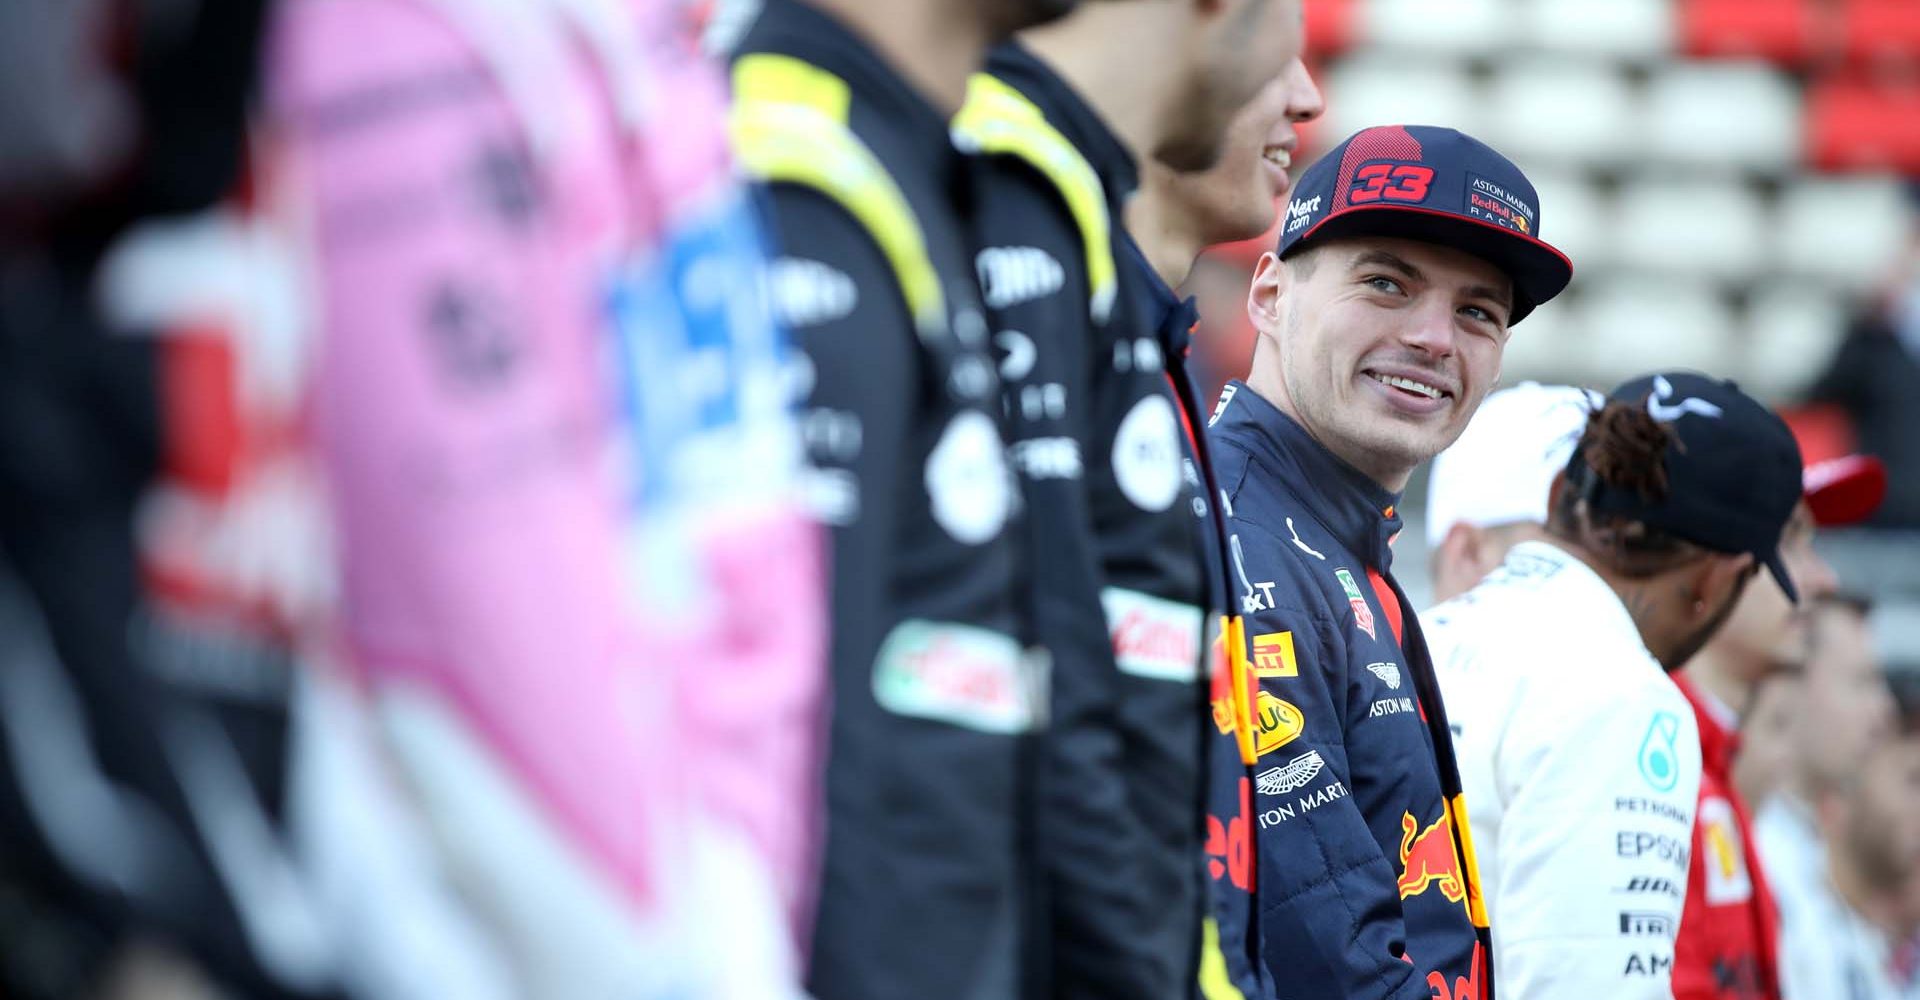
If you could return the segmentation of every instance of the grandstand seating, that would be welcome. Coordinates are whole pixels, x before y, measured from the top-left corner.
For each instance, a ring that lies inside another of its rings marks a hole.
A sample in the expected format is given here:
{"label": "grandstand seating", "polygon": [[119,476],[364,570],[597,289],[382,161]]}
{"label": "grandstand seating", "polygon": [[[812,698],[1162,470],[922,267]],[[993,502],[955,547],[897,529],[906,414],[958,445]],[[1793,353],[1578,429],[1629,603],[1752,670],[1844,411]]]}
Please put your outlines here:
{"label": "grandstand seating", "polygon": [[1641,104],[1645,109],[1646,152],[1655,160],[1680,166],[1705,169],[1727,168],[1771,172],[1789,171],[1799,164],[1802,108],[1799,87],[1784,73],[1763,63],[1671,63],[1650,78]]}
{"label": "grandstand seating", "polygon": [[1822,169],[1888,169],[1920,174],[1920,82],[1882,82],[1870,79],[1844,77],[1820,81],[1810,89],[1806,122],[1808,148],[1814,165]]}
{"label": "grandstand seating", "polygon": [[1632,61],[1652,61],[1663,57],[1671,49],[1674,27],[1668,0],[1524,0],[1517,6],[1522,37],[1532,44],[1550,51]]}
{"label": "grandstand seating", "polygon": [[1866,292],[1882,278],[1887,262],[1897,258],[1909,238],[1907,199],[1899,183],[1889,177],[1807,177],[1784,188],[1779,199],[1777,225],[1771,230],[1776,244],[1770,249],[1786,274],[1823,281],[1856,292]]}
{"label": "grandstand seating", "polygon": [[1764,57],[1787,66],[1801,66],[1811,61],[1817,50],[1823,22],[1813,4],[1805,0],[1685,0],[1678,4],[1677,35],[1681,51],[1693,57]]}
{"label": "grandstand seating", "polygon": [[1510,345],[1506,375],[1599,383],[1654,366],[1689,364],[1734,375],[1773,400],[1788,401],[1824,366],[1848,313],[1885,281],[1916,238],[1914,198],[1906,177],[1920,178],[1920,0],[1448,0],[1308,0],[1309,45],[1330,106],[1327,120],[1309,129],[1303,161],[1361,126],[1394,122],[1449,125],[1480,136],[1521,162],[1542,191],[1542,236],[1570,253],[1577,273],[1570,293],[1529,320]]}

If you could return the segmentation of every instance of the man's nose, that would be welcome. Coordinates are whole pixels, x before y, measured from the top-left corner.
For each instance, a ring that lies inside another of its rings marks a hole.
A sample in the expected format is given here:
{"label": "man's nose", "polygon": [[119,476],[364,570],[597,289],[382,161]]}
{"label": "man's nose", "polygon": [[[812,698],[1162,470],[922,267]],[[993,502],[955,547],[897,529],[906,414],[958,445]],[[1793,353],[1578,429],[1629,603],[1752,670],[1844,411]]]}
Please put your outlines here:
{"label": "man's nose", "polygon": [[1455,351],[1458,334],[1451,306],[1443,300],[1431,298],[1406,314],[1407,320],[1399,335],[1401,343],[1436,358],[1450,357]]}

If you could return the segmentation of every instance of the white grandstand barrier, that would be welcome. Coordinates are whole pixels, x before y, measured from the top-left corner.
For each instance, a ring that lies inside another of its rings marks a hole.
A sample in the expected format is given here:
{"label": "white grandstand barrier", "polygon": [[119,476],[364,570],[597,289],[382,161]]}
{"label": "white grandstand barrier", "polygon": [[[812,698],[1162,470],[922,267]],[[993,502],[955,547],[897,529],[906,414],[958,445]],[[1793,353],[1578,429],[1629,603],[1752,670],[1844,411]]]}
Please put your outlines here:
{"label": "white grandstand barrier", "polygon": [[1801,397],[1815,378],[1823,371],[1844,334],[1848,314],[1842,297],[1817,284],[1805,282],[1774,283],[1756,294],[1748,306],[1744,327],[1747,338],[1743,382],[1757,397],[1777,404]]}
{"label": "white grandstand barrier", "polygon": [[1739,282],[1753,280],[1769,266],[1769,212],[1763,199],[1743,183],[1696,178],[1682,181],[1640,180],[1623,185],[1615,194],[1613,219],[1617,259],[1656,273],[1672,273]]}
{"label": "white grandstand barrier", "polygon": [[1611,386],[1632,377],[1659,369],[1690,368],[1717,375],[1731,373],[1736,363],[1735,324],[1731,309],[1714,287],[1668,275],[1607,275],[1586,286],[1581,298],[1583,372],[1591,382]]}
{"label": "white grandstand barrier", "polygon": [[1782,191],[1772,249],[1781,267],[1789,272],[1833,282],[1853,291],[1864,290],[1883,280],[1902,255],[1920,220],[1907,200],[1899,179],[1889,176],[1850,179],[1802,179]]}
{"label": "white grandstand barrier", "polygon": [[1520,12],[1521,35],[1532,45],[1546,50],[1608,57],[1636,61],[1648,61],[1668,57],[1673,47],[1675,21],[1670,0],[1524,0]]}
{"label": "white grandstand barrier", "polygon": [[1779,173],[1792,170],[1801,159],[1803,98],[1799,87],[1782,72],[1764,63],[1683,63],[1669,66],[1653,76],[1647,85],[1645,133],[1647,152],[1658,161],[1696,167],[1711,167]]}
{"label": "white grandstand barrier", "polygon": [[1639,157],[1639,102],[1622,69],[1611,63],[1539,55],[1519,58],[1501,66],[1488,86],[1486,116],[1489,128],[1484,140],[1514,158],[1528,161],[1605,167],[1629,162]]}
{"label": "white grandstand barrier", "polygon": [[1363,128],[1386,124],[1415,124],[1445,126],[1478,135],[1483,122],[1484,100],[1478,88],[1458,66],[1442,61],[1410,63],[1406,58],[1373,55],[1344,60],[1327,77],[1327,93],[1338,96],[1330,100],[1324,133],[1341,139]]}
{"label": "white grandstand barrier", "polygon": [[1360,35],[1368,44],[1385,49],[1465,55],[1493,54],[1508,51],[1519,41],[1516,0],[1448,0],[1443,5],[1429,0],[1367,0],[1358,12]]}
{"label": "white grandstand barrier", "polygon": [[1553,169],[1535,169],[1531,163],[1523,162],[1519,164],[1534,184],[1539,198],[1540,220],[1538,236],[1568,255],[1573,262],[1577,276],[1605,269],[1612,261],[1613,227],[1608,199],[1584,176],[1574,171]]}
{"label": "white grandstand barrier", "polygon": [[1569,374],[1580,371],[1581,365],[1579,316],[1573,307],[1571,297],[1564,295],[1537,309],[1511,331],[1502,357],[1501,382],[1503,386],[1530,379],[1546,382],[1564,381]]}

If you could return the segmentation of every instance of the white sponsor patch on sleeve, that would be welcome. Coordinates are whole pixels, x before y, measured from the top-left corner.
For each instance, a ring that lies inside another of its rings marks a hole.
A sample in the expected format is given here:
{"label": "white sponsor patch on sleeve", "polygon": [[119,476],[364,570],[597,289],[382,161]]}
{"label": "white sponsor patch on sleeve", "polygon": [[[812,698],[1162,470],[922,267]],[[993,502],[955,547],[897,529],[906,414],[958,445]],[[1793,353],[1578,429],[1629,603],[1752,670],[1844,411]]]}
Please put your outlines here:
{"label": "white sponsor patch on sleeve", "polygon": [[978,411],[966,411],[954,417],[927,458],[924,483],[930,499],[933,517],[955,540],[968,545],[980,545],[997,536],[1013,510],[1014,490],[999,430],[991,418]]}
{"label": "white sponsor patch on sleeve", "polygon": [[788,328],[812,326],[843,318],[853,312],[859,302],[858,287],[848,274],[826,263],[808,258],[782,257],[769,264],[768,276],[770,299],[776,317]]}
{"label": "white sponsor patch on sleeve", "polygon": [[1258,792],[1263,795],[1277,795],[1289,793],[1303,787],[1317,777],[1324,767],[1324,761],[1318,751],[1309,751],[1285,764],[1260,773],[1256,778]]}
{"label": "white sponsor patch on sleeve", "polygon": [[1179,423],[1171,403],[1165,396],[1156,393],[1139,400],[1122,420],[1116,433],[1112,458],[1114,475],[1119,488],[1129,501],[1143,510],[1156,513],[1169,509],[1178,497],[1181,486],[1181,452]]}
{"label": "white sponsor patch on sleeve", "polygon": [[1205,613],[1198,607],[1122,588],[1110,587],[1102,589],[1102,601],[1119,669],[1124,673],[1150,679],[1195,683],[1200,677]]}
{"label": "white sponsor patch on sleeve", "polygon": [[1025,654],[1017,641],[1001,633],[970,625],[909,619],[894,627],[880,647],[874,666],[873,689],[877,702],[895,714],[935,720],[983,732],[1013,734],[1029,731],[1041,720],[1038,695],[1041,687],[1030,674],[1043,668],[1043,664]]}

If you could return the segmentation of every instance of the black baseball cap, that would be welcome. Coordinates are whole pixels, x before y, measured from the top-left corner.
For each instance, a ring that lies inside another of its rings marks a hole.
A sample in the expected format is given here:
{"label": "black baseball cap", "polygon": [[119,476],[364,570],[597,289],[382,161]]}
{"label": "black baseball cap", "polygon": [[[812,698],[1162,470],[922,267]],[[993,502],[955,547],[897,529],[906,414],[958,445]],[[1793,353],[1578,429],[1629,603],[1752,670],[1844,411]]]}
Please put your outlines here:
{"label": "black baseball cap", "polygon": [[1572,278],[1572,264],[1564,254],[1540,239],[1540,206],[1537,191],[1515,164],[1482,142],[1448,127],[1393,125],[1363,129],[1316,161],[1297,181],[1283,221],[1277,252],[1281,258],[1326,240],[1364,236],[1401,237],[1453,247],[1485,259],[1506,272],[1514,283],[1516,298],[1509,323],[1517,323],[1536,307],[1562,292]]}
{"label": "black baseball cap", "polygon": [[1705,548],[1727,554],[1750,553],[1768,570],[1791,601],[1798,602],[1797,591],[1779,554],[1780,537],[1803,494],[1802,457],[1794,436],[1780,416],[1742,392],[1735,383],[1693,372],[1676,371],[1635,378],[1612,391],[1608,399],[1642,407],[1674,432],[1663,458],[1669,488],[1663,500],[1650,500],[1635,490],[1610,487],[1588,468],[1582,448],[1577,446],[1567,468],[1568,484],[1581,492],[1594,511],[1638,521]]}

